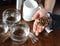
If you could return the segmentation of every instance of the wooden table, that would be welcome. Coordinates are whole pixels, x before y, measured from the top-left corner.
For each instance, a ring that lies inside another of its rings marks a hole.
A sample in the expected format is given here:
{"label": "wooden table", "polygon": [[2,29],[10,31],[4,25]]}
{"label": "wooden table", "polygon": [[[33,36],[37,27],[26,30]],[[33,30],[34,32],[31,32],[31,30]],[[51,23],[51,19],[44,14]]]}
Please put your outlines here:
{"label": "wooden table", "polygon": [[[38,37],[39,39],[39,41],[33,44],[29,38],[26,42],[27,43],[22,44],[22,45],[18,43],[14,43],[11,39],[9,39],[3,43],[0,43],[0,46],[60,46],[60,30],[55,30],[57,31],[54,31],[48,34],[49,35],[45,35],[41,33],[40,33]],[[12,5],[10,6],[0,6],[0,17],[2,20],[2,13],[5,9],[10,8],[14,8],[16,7]],[[33,22],[26,22],[30,27],[31,31],[32,30],[33,24]],[[23,21],[24,21],[24,20],[23,19]]]}

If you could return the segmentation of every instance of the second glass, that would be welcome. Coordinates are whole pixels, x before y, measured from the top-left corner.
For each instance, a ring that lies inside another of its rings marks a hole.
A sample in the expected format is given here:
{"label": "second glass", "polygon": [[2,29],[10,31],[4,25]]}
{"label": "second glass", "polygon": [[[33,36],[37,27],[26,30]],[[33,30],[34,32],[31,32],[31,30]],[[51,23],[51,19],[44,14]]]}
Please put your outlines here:
{"label": "second glass", "polygon": [[38,38],[31,32],[30,31],[30,27],[28,26],[29,25],[24,22],[23,22],[19,24],[12,25],[10,29],[11,33],[11,38],[12,40],[21,44],[25,43],[29,37],[31,39],[32,43],[34,43],[38,41]]}
{"label": "second glass", "polygon": [[11,33],[11,38],[12,40],[21,44],[25,43],[28,37],[29,31],[30,30],[28,25],[22,24],[14,24],[16,25],[12,25],[10,29]]}

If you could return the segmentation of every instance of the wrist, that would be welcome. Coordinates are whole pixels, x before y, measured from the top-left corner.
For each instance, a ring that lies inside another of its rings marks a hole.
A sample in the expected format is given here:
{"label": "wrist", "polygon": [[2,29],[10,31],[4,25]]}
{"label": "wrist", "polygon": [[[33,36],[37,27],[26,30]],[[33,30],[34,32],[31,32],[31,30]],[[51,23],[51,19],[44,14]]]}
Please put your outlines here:
{"label": "wrist", "polygon": [[45,8],[45,9],[47,12],[52,13],[52,10],[51,10],[47,8]]}
{"label": "wrist", "polygon": [[45,15],[49,12],[44,8],[43,7],[43,11],[45,12]]}
{"label": "wrist", "polygon": [[48,11],[45,7],[44,9],[46,14],[50,14],[51,16],[52,12]]}

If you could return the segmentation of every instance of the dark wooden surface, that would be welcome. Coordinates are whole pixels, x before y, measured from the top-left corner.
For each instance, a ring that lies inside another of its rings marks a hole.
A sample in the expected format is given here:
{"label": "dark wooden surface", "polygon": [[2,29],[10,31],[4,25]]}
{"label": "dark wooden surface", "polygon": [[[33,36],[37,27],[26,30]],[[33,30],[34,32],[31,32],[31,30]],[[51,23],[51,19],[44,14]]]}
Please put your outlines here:
{"label": "dark wooden surface", "polygon": [[[14,43],[10,38],[3,43],[0,43],[0,46],[60,46],[60,30],[55,30],[57,31],[54,31],[50,33],[47,35],[41,33],[40,35],[39,33],[38,39],[39,37],[39,41],[33,44],[29,38],[26,42],[27,43],[22,44],[22,45],[18,43]],[[15,6],[0,6],[0,19],[2,19],[2,13],[5,9],[10,8],[15,8]],[[33,24],[33,22],[26,22],[30,27],[31,31],[32,30]],[[24,20],[23,19],[23,21],[24,21]]]}

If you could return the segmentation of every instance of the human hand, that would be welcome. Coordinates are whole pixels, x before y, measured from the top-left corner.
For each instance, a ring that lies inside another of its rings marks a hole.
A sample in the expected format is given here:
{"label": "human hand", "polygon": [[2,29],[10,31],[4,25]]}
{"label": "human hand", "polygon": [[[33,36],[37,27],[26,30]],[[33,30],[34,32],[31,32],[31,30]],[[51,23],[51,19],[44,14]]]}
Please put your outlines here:
{"label": "human hand", "polygon": [[48,12],[44,9],[43,8],[40,12],[40,10],[37,11],[35,15],[34,15],[32,19],[36,21],[34,22],[33,27],[33,31],[36,35],[37,37],[38,35],[38,34],[42,32],[46,26],[46,25],[43,26],[38,24],[39,22],[39,18],[40,18],[46,15],[47,13]]}

